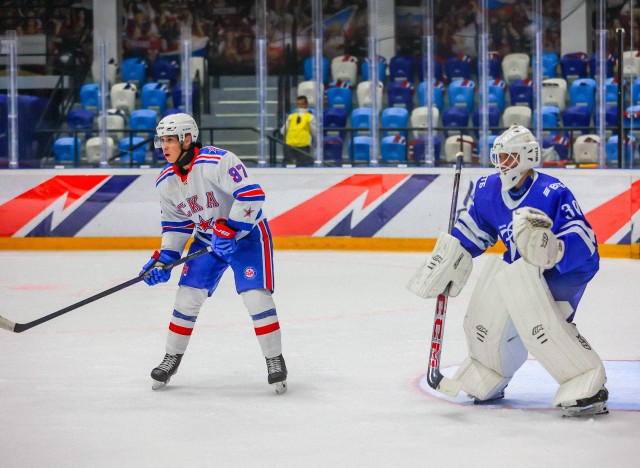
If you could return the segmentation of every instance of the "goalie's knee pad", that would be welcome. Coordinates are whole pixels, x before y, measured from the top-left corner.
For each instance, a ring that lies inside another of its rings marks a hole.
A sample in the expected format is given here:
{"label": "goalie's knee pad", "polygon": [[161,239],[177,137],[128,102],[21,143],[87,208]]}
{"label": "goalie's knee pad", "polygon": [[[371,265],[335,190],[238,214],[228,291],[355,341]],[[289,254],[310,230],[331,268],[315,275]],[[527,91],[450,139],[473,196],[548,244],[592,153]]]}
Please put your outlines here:
{"label": "goalie's knee pad", "polygon": [[464,390],[468,393],[481,400],[491,399],[501,392],[516,372],[526,360],[528,354],[510,318],[505,304],[501,296],[495,292],[495,276],[508,265],[496,256],[490,256],[472,295],[464,322],[464,328],[468,347],[469,355],[454,377],[461,382]]}
{"label": "goalie's knee pad", "polygon": [[500,291],[515,326],[527,349],[561,386],[554,400],[554,405],[569,405],[577,400],[593,396],[600,390],[606,381],[605,371],[601,359],[573,324],[566,322],[567,310],[564,304],[556,303],[539,269],[521,259],[503,269],[496,277],[496,284],[500,284]]}

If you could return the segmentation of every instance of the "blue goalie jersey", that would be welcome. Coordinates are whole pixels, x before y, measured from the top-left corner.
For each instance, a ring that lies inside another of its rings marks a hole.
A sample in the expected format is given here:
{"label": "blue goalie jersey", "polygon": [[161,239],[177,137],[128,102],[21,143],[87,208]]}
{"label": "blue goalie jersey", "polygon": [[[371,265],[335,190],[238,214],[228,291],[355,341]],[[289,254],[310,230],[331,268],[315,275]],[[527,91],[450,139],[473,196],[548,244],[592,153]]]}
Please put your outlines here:
{"label": "blue goalie jersey", "polygon": [[[463,247],[476,257],[501,239],[507,248],[503,256],[504,261],[511,263],[520,258],[512,234],[512,212],[519,207],[532,207],[542,211],[553,220],[552,232],[564,242],[565,252],[561,261],[543,274],[556,301],[568,301],[575,311],[588,281],[595,275],[599,268],[599,257],[595,235],[571,191],[559,179],[535,171],[533,182],[523,195],[514,200],[508,192],[501,190],[501,182],[497,173],[481,178],[477,181],[471,207],[461,215],[455,225],[452,235],[460,240]],[[568,320],[573,320],[573,313]]]}

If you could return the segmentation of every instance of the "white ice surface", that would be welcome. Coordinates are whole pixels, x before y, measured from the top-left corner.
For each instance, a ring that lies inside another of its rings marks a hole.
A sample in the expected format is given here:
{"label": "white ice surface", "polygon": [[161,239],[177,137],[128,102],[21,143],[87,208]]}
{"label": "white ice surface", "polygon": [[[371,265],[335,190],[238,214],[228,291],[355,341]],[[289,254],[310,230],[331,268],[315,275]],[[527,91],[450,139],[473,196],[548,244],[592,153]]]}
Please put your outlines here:
{"label": "white ice surface", "polygon": [[[231,275],[226,273],[216,294],[205,305],[179,372],[164,390],[152,392],[149,372],[163,357],[166,331],[176,288],[176,274],[169,283],[151,288],[141,283],[19,334],[0,330],[0,467],[438,467],[640,467],[640,412],[613,410],[607,417],[563,420],[556,409],[490,409],[452,403],[426,393],[419,384],[425,373],[435,303],[410,294],[403,286],[426,254],[418,253],[324,252],[276,251],[276,300],[283,336],[284,353],[289,370],[289,392],[277,396],[266,382],[266,369],[248,316],[233,287]],[[0,315],[16,322],[29,322],[134,277],[150,253],[140,251],[56,252],[5,252],[0,252]],[[640,261],[606,259],[583,299],[575,322],[604,360],[640,360]],[[484,261],[480,256],[463,294],[449,300],[443,354],[443,367],[460,364],[467,352],[461,325],[465,308]],[[556,388],[544,388],[551,397]]]}

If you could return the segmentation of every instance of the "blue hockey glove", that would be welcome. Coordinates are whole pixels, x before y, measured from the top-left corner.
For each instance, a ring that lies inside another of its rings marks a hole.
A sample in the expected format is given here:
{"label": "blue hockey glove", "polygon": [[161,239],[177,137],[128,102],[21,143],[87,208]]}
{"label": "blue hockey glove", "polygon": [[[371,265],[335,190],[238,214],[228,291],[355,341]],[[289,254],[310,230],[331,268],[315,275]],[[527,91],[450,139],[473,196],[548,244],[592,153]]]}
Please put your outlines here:
{"label": "blue hockey glove", "polygon": [[221,257],[224,257],[234,252],[237,246],[237,242],[235,238],[237,231],[227,225],[227,221],[224,219],[218,219],[215,223],[211,242],[213,253]]}
{"label": "blue hockey glove", "polygon": [[157,284],[166,282],[170,279],[171,271],[170,269],[166,270],[162,269],[163,266],[180,258],[180,254],[178,252],[167,250],[161,250],[160,252],[155,251],[151,258],[143,267],[139,275],[140,276],[144,276],[144,282],[148,285],[152,286]]}

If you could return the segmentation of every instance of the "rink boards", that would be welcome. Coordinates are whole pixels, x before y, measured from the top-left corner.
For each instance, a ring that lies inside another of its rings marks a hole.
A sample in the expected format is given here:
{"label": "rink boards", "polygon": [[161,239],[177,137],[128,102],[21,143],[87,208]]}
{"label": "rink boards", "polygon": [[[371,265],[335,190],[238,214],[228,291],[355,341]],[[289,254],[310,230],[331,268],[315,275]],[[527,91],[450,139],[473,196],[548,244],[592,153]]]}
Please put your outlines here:
{"label": "rink boards", "polygon": [[[272,169],[251,169],[252,175],[261,183],[267,195],[264,209],[267,214],[277,247],[282,248],[406,250],[430,250],[438,233],[447,229],[453,181],[453,170],[449,168],[398,168]],[[0,248],[12,249],[57,248],[78,249],[156,248],[160,232],[160,216],[155,184],[159,169],[60,170],[8,170],[0,172]],[[638,258],[640,237],[640,170],[593,170],[543,169],[546,173],[560,178],[574,193],[594,229],[603,255]],[[468,209],[476,180],[493,170],[464,168],[462,173],[457,211]]]}

